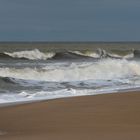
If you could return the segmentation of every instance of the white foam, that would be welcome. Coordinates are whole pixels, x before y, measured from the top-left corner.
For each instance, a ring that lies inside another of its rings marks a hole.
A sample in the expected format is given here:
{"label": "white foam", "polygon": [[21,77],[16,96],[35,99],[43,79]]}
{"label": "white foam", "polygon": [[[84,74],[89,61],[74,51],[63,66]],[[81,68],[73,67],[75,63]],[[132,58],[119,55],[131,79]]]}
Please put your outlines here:
{"label": "white foam", "polygon": [[7,101],[8,100],[2,99],[0,99],[0,103],[6,103]]}
{"label": "white foam", "polygon": [[89,65],[87,65],[87,63],[81,65],[73,64],[69,66],[65,67],[58,67],[58,65],[55,69],[55,64],[53,68],[49,69],[49,67],[43,67],[42,69],[32,68],[17,69],[13,68],[0,68],[0,76],[5,77],[11,77],[19,79],[35,80],[44,81],[59,81],[57,82],[64,81],[73,81],[92,80],[102,79],[104,80],[120,78],[134,76],[140,76],[140,63],[135,61],[122,60],[110,59],[107,59],[103,60],[98,61],[100,62],[94,63],[89,63]]}
{"label": "white foam", "polygon": [[101,94],[95,91],[96,90],[88,89],[84,89],[78,90],[70,88],[71,89],[65,89],[53,91],[54,92],[48,91],[43,91],[35,92],[31,93],[33,92],[22,91],[21,93],[17,94],[15,94],[13,93],[0,95],[1,100],[2,98],[2,103],[1,101],[0,99],[0,104],[8,103],[23,102],[28,101],[32,101],[45,100],[54,99],[68,97],[79,96],[88,95],[92,95]]}
{"label": "white foam", "polygon": [[118,58],[122,59],[120,58],[126,59],[133,58],[134,57],[134,53],[132,53],[134,52],[130,53],[126,55],[121,55],[110,53],[107,54],[111,57]]}
{"label": "white foam", "polygon": [[[66,89],[62,89],[54,91],[37,91],[39,92],[31,91],[23,91],[20,93],[11,93],[7,94],[5,93],[0,95],[0,104],[9,103],[14,103],[23,102],[32,101],[45,100],[61,98],[71,97],[78,96],[95,95],[100,94],[113,93],[117,93],[117,91],[122,90],[130,89],[135,88],[137,88],[137,86],[133,87],[125,86],[118,86],[114,87],[105,88],[97,89],[76,89],[70,88]],[[139,86],[138,87],[139,89]]]}
{"label": "white foam", "polygon": [[37,59],[45,60],[49,58],[51,58],[56,54],[52,52],[44,53],[41,52],[37,49],[33,49],[35,50],[23,51],[15,52],[11,53],[7,52],[4,53],[12,57],[17,58],[26,58],[32,60],[39,60]]}
{"label": "white foam", "polygon": [[83,51],[85,52],[77,51],[76,51],[71,52],[79,55],[91,57],[96,58],[100,58],[101,56],[101,54],[94,51]]}

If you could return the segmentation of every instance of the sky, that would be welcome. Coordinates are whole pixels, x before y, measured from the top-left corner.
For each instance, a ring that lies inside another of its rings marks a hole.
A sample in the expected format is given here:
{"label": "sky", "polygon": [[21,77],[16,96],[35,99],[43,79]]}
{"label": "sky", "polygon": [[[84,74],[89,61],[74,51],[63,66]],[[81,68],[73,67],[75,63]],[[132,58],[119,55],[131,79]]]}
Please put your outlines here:
{"label": "sky", "polygon": [[0,41],[140,41],[140,0],[0,0]]}

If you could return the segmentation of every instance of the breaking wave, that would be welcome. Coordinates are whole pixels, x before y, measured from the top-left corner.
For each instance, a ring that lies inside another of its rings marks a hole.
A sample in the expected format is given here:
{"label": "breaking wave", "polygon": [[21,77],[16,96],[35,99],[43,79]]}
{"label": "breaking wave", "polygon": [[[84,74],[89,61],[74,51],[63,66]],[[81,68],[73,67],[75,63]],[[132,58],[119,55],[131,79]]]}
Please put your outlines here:
{"label": "breaking wave", "polygon": [[24,58],[32,60],[36,60],[41,59],[42,60],[46,60],[53,57],[55,54],[56,53],[51,52],[45,53],[41,52],[37,49],[33,49],[35,50],[25,51],[16,52],[10,53],[7,52],[3,53],[14,58]]}
{"label": "breaking wave", "polygon": [[72,63],[72,64],[66,67],[57,66],[56,68],[55,65],[53,69],[53,66],[51,69],[47,66],[40,68],[25,68],[21,69],[13,68],[0,68],[0,76],[3,77],[10,77],[20,79],[34,80],[45,81],[79,81],[86,80],[107,79],[105,80],[119,78],[124,77],[128,77],[137,75],[140,76],[140,63],[136,61],[130,61],[123,59],[124,60],[110,59],[103,59],[96,62],[88,63],[84,63],[77,65],[76,63]]}
{"label": "breaking wave", "polygon": [[56,59],[58,60],[61,59],[65,60],[66,59],[73,59],[90,58],[94,58],[98,59],[103,58],[108,58],[108,57],[112,58],[127,59],[136,57],[140,57],[140,51],[138,50],[124,50],[126,51],[120,50],[122,51],[114,50],[104,50],[100,49],[92,51],[93,50],[78,51],[74,51],[56,52],[41,52],[40,50],[36,49],[32,50],[30,50],[14,52],[8,52],[0,53],[0,58],[15,59],[21,59],[38,60]]}

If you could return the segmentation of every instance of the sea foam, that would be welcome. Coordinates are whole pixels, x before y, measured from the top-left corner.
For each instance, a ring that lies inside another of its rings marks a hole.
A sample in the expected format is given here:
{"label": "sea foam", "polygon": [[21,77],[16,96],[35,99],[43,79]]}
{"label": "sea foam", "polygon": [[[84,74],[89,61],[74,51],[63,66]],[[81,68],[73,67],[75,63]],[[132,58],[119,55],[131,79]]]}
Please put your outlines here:
{"label": "sea foam", "polygon": [[40,60],[38,59],[44,60],[48,60],[46,59],[51,58],[56,54],[52,52],[45,53],[41,52],[37,49],[33,49],[35,50],[24,51],[14,52],[13,53],[5,52],[5,54],[15,58],[26,58],[32,60]]}
{"label": "sea foam", "polygon": [[48,66],[40,68],[25,68],[21,69],[13,68],[0,68],[0,76],[3,77],[11,77],[19,79],[31,80],[48,81],[75,81],[90,80],[103,79],[107,80],[119,78],[131,77],[136,76],[140,76],[140,63],[136,61],[121,60],[111,59],[104,59],[97,62],[89,63],[85,62],[78,65],[73,63],[70,65],[66,67],[57,66],[55,69],[55,65],[50,69]]}

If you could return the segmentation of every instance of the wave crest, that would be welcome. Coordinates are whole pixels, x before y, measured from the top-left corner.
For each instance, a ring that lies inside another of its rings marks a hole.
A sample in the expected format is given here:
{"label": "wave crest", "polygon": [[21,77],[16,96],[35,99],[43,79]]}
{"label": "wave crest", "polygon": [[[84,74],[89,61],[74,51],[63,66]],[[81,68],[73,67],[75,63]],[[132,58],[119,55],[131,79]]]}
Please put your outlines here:
{"label": "wave crest", "polygon": [[35,50],[25,51],[15,52],[11,53],[5,52],[5,54],[10,56],[14,58],[26,58],[32,60],[46,60],[53,57],[53,56],[56,54],[52,52],[44,53],[41,52],[37,49],[33,49]]}
{"label": "wave crest", "polygon": [[94,50],[75,51],[56,52],[41,52],[40,50],[36,49],[32,50],[30,50],[14,52],[8,52],[0,53],[0,57],[6,59],[4,58],[13,59],[21,59],[38,60],[43,60],[52,59],[57,60],[74,59],[81,59],[91,58],[95,59],[108,58],[108,57],[112,58],[127,59],[135,57],[139,57],[140,55],[140,51],[136,50],[124,50],[126,51],[120,50],[104,50],[100,49],[96,50],[92,51]]}
{"label": "wave crest", "polygon": [[96,51],[91,51],[85,50],[87,51],[73,51],[72,53],[79,55],[84,56],[95,58],[100,58],[101,56],[102,55],[100,50]]}
{"label": "wave crest", "polygon": [[38,60],[45,60],[50,59],[54,60],[77,59],[85,59],[90,58],[95,59],[110,58],[123,59],[138,58],[140,57],[140,51],[138,50],[104,50],[100,49],[96,50],[90,50],[74,51],[70,51],[66,50],[61,52],[41,52],[40,50],[36,49],[32,50],[29,50],[13,52],[8,52],[0,53],[0,58],[15,59],[21,59]]}

